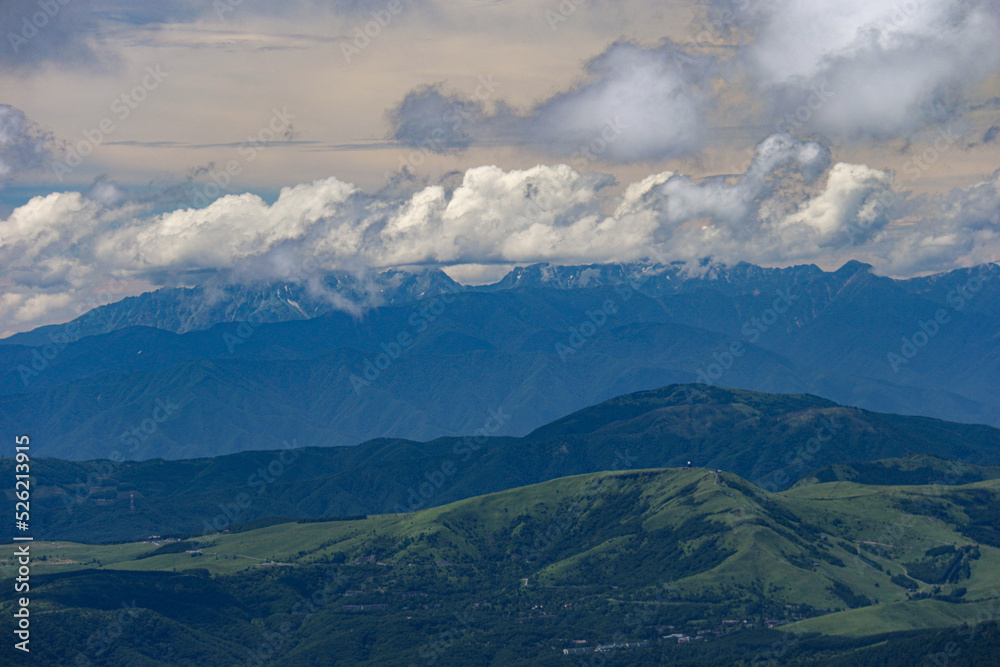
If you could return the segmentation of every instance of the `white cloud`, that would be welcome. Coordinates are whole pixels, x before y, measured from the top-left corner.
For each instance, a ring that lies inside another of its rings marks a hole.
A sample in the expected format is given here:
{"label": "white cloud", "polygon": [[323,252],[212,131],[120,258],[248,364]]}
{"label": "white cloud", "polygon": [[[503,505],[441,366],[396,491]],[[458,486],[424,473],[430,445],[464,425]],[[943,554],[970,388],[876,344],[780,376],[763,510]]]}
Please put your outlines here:
{"label": "white cloud", "polygon": [[605,179],[581,175],[565,164],[506,172],[494,166],[475,167],[466,172],[462,183],[446,201],[444,189],[434,185],[419,192],[395,215],[391,217],[379,236],[380,246],[376,253],[378,264],[400,265],[433,262],[455,264],[512,261],[544,261],[570,257],[591,258],[623,251],[628,242],[622,238],[606,237],[612,228],[598,215],[599,190],[609,183]]}
{"label": "white cloud", "polygon": [[841,0],[835,3],[806,0],[761,0],[734,12],[738,24],[753,35],[753,40],[739,56],[771,105],[776,118],[787,118],[785,128],[802,126],[837,136],[867,136],[890,137],[914,132],[924,127],[965,113],[971,93],[1000,66],[1000,6],[993,0]]}
{"label": "white cloud", "polygon": [[818,195],[803,202],[795,212],[787,216],[781,221],[780,226],[787,229],[804,226],[817,233],[824,239],[830,239],[839,234],[846,233],[851,225],[867,232],[876,231],[886,223],[885,208],[878,203],[890,200],[894,178],[892,173],[874,169],[865,165],[838,163],[830,169],[825,189]]}
{"label": "white cloud", "polygon": [[88,198],[78,193],[59,193],[33,199],[0,222],[1,331],[67,319],[72,306],[92,292],[91,286],[113,280],[130,285],[192,284],[215,274],[232,281],[297,280],[311,284],[323,270],[357,270],[424,265],[446,266],[456,275],[482,274],[484,267],[538,262],[573,263],[632,261],[652,256],[695,262],[707,257],[722,263],[748,261],[772,266],[814,261],[827,266],[858,257],[889,273],[910,274],[996,257],[1000,227],[1000,176],[945,198],[910,199],[894,189],[893,173],[858,164],[832,163],[828,148],[777,134],[760,143],[744,175],[697,180],[674,172],[657,173],[618,190],[612,177],[594,173],[583,174],[563,164],[508,171],[492,165],[468,169],[454,189],[432,184],[407,195],[371,195],[333,177],[283,189],[273,205],[252,194],[226,196],[202,209],[187,208],[156,215],[144,214],[136,205]]}
{"label": "white cloud", "polygon": [[918,222],[885,230],[882,240],[886,265],[896,272],[904,275],[952,266],[956,263],[966,265],[1000,261],[1000,171],[996,171],[991,178],[965,189],[956,190],[937,201],[919,200],[913,215],[922,215]]}
{"label": "white cloud", "polygon": [[339,205],[344,203],[354,191],[354,187],[331,178],[283,189],[274,204],[269,206],[260,197],[251,194],[229,195],[218,199],[203,209],[181,209],[154,218],[151,224],[126,227],[102,239],[96,250],[99,258],[113,262],[128,257],[132,268],[172,268],[180,270],[232,268],[243,259],[261,254],[285,241],[304,238],[317,223],[335,217]]}

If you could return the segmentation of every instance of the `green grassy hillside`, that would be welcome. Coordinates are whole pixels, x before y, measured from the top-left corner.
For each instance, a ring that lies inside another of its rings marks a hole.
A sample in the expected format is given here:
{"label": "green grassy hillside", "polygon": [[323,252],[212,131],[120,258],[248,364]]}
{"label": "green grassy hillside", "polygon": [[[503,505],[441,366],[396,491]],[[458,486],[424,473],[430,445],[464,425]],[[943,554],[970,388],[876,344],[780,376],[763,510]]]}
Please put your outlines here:
{"label": "green grassy hillside", "polygon": [[[846,482],[805,485],[777,494],[766,493],[734,475],[697,468],[608,472],[567,477],[414,512],[343,521],[282,523],[244,532],[209,535],[180,544],[86,545],[36,542],[33,596],[38,629],[58,624],[60,638],[46,649],[54,660],[69,661],[87,638],[79,634],[126,603],[131,627],[162,636],[174,662],[164,662],[153,643],[125,629],[102,654],[105,664],[187,664],[186,659],[236,661],[273,634],[267,665],[331,664],[321,657],[336,650],[337,664],[427,664],[431,655],[437,665],[565,664],[561,648],[626,641],[650,643],[629,650],[629,664],[661,664],[728,652],[763,651],[774,636],[795,639],[786,664],[807,664],[894,638],[912,637],[916,647],[927,632],[990,620],[1000,608],[1000,535],[995,518],[1000,502],[1000,480],[953,486],[867,486]],[[701,638],[692,648],[662,637],[675,633]]]}

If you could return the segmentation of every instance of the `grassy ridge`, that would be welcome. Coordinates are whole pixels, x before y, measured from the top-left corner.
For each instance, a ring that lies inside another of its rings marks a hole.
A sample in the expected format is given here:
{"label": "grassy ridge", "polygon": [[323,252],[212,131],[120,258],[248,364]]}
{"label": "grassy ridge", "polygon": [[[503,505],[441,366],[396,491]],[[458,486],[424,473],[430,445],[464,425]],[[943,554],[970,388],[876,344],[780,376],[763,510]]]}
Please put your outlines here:
{"label": "grassy ridge", "polygon": [[[392,514],[347,521],[283,523],[244,532],[208,535],[181,551],[154,544],[104,545],[34,543],[38,627],[62,620],[68,640],[53,656],[66,662],[69,649],[86,643],[77,633],[125,602],[137,601],[130,621],[199,659],[236,660],[268,630],[283,638],[273,664],[322,664],[320,656],[335,649],[343,664],[425,662],[433,639],[453,630],[438,664],[549,664],[561,654],[559,638],[574,637],[598,644],[619,637],[651,643],[633,664],[670,664],[680,648],[661,639],[668,625],[685,634],[707,633],[698,651],[715,651],[753,639],[769,623],[782,623],[783,636],[795,638],[796,665],[840,653],[820,649],[815,636],[841,636],[857,649],[876,641],[876,635],[941,629],[986,620],[1000,610],[1000,549],[967,536],[978,507],[970,498],[1000,502],[1000,480],[953,486],[867,486],[846,482],[805,485],[776,494],[764,492],[734,475],[696,467],[584,474],[473,498],[408,514]],[[107,664],[188,664],[178,653],[173,663],[160,662],[139,636],[124,632],[109,650]],[[317,594],[324,599],[293,631],[282,633],[295,605]],[[940,562],[949,565],[941,583],[920,580]],[[454,630],[463,613],[474,619]]]}
{"label": "grassy ridge", "polygon": [[[680,466],[691,460],[697,465],[722,468],[776,491],[804,476],[830,481],[840,479],[899,484],[938,481],[957,484],[996,476],[994,469],[976,468],[974,464],[1000,464],[1000,430],[989,427],[950,423],[932,419],[882,414],[840,406],[815,396],[770,394],[697,385],[672,385],[661,389],[625,395],[567,416],[521,438],[442,438],[424,443],[386,438],[351,447],[248,452],[209,459],[76,462],[41,458],[33,461],[36,535],[49,539],[83,541],[135,540],[151,535],[215,532],[248,521],[275,516],[325,518],[418,509],[566,476],[622,468]],[[965,461],[957,474],[925,458],[921,464],[891,463],[858,472],[866,461],[915,453]],[[12,473],[13,459],[0,459],[0,474]]]}

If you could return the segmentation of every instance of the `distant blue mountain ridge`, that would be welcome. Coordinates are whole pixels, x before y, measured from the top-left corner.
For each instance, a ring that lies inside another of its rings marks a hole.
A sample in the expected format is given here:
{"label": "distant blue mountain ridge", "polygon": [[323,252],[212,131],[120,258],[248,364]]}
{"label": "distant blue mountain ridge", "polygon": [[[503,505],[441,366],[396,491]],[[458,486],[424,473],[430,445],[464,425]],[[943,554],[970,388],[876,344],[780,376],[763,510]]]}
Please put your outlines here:
{"label": "distant blue mountain ridge", "polygon": [[[741,264],[688,275],[681,266],[623,264],[563,267],[540,264],[516,269],[493,285],[461,286],[438,269],[326,276],[324,292],[284,283],[159,290],[95,309],[74,322],[15,335],[0,344],[0,417],[50,444],[44,455],[68,458],[191,458],[278,447],[286,439],[305,445],[349,445],[380,437],[421,440],[469,434],[491,426],[490,435],[522,435],[563,415],[618,395],[679,383],[698,382],[776,393],[809,393],[865,409],[1000,426],[1000,267],[994,264],[903,281],[875,275],[868,265],[852,262],[830,273],[812,265],[773,269]],[[490,422],[490,412],[510,415],[500,423]]]}

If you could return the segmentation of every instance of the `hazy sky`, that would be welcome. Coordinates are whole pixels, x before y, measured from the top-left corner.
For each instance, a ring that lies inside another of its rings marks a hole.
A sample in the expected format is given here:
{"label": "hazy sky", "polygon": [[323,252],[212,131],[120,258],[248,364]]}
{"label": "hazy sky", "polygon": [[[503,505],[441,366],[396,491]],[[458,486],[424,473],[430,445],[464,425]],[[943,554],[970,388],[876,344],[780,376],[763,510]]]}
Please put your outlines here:
{"label": "hazy sky", "polygon": [[212,275],[232,280],[287,277],[308,258],[326,269],[364,270],[392,266],[438,265],[463,280],[486,280],[514,264],[622,261],[648,258],[836,266],[853,257],[872,263],[882,274],[911,275],[1000,259],[1000,10],[995,0],[720,0],[697,2],[479,0],[128,2],[105,0],[7,0],[0,8],[0,334],[71,318],[81,306],[166,284],[191,284]]}

